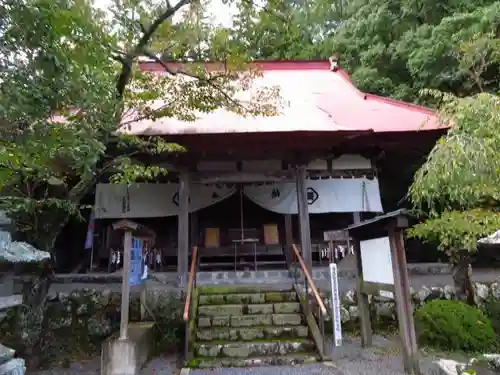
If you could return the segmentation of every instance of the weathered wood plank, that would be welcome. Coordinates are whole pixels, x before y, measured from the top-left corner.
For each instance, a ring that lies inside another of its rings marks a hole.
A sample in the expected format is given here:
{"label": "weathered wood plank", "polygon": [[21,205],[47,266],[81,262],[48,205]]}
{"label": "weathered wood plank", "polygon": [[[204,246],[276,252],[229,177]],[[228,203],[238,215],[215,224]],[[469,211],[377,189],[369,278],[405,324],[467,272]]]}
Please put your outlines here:
{"label": "weathered wood plank", "polygon": [[415,335],[415,330],[413,316],[413,310],[410,298],[408,276],[406,262],[406,257],[403,242],[403,234],[401,230],[394,230],[390,232],[390,240],[392,263],[393,268],[395,285],[394,284],[397,314],[400,334],[403,350],[402,352],[405,371],[408,374],[417,375],[421,374],[418,359],[418,347]]}
{"label": "weathered wood plank", "polygon": [[298,166],[296,170],[296,182],[297,192],[298,210],[302,257],[309,272],[312,274],[312,253],[310,225],[307,196],[307,179],[306,181],[307,172],[305,166]]}
{"label": "weathered wood plank", "polygon": [[18,306],[22,304],[23,303],[23,299],[22,295],[11,295],[13,296],[1,297],[0,298],[0,310],[6,309],[12,307]]}
{"label": "weathered wood plank", "polygon": [[182,171],[179,175],[179,203],[178,226],[178,251],[177,266],[180,290],[184,290],[187,285],[188,262],[189,246],[189,239],[190,235],[189,230],[189,203],[190,185],[189,187],[190,177],[187,171]]}
{"label": "weathered wood plank", "polygon": [[[358,239],[354,238],[353,243],[354,251],[356,259],[357,281],[358,308],[360,316],[362,347],[368,347],[372,346],[373,338],[373,334],[370,316],[368,296],[363,290],[363,285],[364,283],[361,256],[360,243]],[[357,212],[353,214],[353,220],[355,224],[361,223],[360,213]]]}

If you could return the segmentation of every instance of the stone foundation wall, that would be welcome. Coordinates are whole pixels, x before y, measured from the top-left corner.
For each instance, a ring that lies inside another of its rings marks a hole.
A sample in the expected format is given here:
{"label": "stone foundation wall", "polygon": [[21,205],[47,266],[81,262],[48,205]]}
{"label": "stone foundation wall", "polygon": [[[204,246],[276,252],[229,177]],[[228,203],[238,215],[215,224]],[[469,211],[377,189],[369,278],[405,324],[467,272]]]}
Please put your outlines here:
{"label": "stone foundation wall", "polygon": [[[55,363],[64,364],[65,361],[98,352],[102,341],[112,333],[119,330],[121,293],[106,289],[100,290],[84,288],[67,293],[60,293],[51,296],[42,314],[35,311],[31,311],[24,307],[10,309],[6,317],[0,321],[0,342],[16,350],[17,354],[28,360],[36,355],[42,366]],[[158,350],[164,353],[177,349],[184,334],[184,327],[181,316],[181,306],[179,296],[169,290],[153,289],[147,292],[147,307],[154,317],[150,320],[157,322],[156,342]],[[140,321],[140,305],[138,293],[133,293],[131,298],[130,321]]]}
{"label": "stone foundation wall", "polygon": [[[29,343],[38,342],[37,350],[42,360],[59,361],[97,350],[103,339],[119,328],[120,310],[120,292],[115,290],[82,288],[69,293],[58,293],[52,296],[46,308],[43,321],[39,321],[23,307],[11,309],[5,318],[0,321],[0,342],[17,350],[18,354],[25,355]],[[153,288],[148,290],[147,305],[153,315],[157,326],[156,339],[159,351],[163,353],[181,347],[185,328],[181,313],[183,307],[177,294],[170,289]],[[418,290],[411,291],[412,299],[416,308],[428,301],[434,299],[453,299],[455,289],[451,286],[444,287],[423,287]],[[359,316],[355,290],[349,290],[341,295],[341,317],[345,331],[357,323]],[[396,312],[394,300],[382,297],[370,297],[372,318],[385,321],[387,323],[395,323]],[[475,283],[474,287],[476,292],[476,300],[479,305],[490,298],[500,300],[500,283],[495,282],[490,284]],[[132,321],[138,321],[140,317],[140,306],[138,296],[136,292],[132,297],[130,315]],[[326,307],[330,309],[330,297],[324,289]]]}
{"label": "stone foundation wall", "polygon": [[[410,289],[411,297],[414,309],[421,307],[427,301],[438,299],[445,299],[452,300],[455,296],[455,290],[453,286],[448,285],[443,287],[428,287],[424,286],[418,290]],[[370,309],[372,317],[375,321],[383,321],[386,323],[396,322],[397,313],[394,299],[380,296],[369,296]],[[359,318],[359,313],[357,303],[356,290],[350,290],[341,294],[341,319],[343,324],[351,325],[357,322]],[[480,306],[489,299],[500,300],[500,283],[494,282],[490,284],[474,283],[475,297],[475,302]],[[331,297],[328,291],[323,298],[328,309],[331,309]]]}

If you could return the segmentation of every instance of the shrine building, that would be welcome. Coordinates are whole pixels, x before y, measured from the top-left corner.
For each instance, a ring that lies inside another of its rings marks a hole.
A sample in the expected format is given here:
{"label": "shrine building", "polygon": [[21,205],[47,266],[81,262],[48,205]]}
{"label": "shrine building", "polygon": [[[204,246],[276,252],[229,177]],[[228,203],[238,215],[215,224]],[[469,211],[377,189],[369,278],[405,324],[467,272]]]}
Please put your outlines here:
{"label": "shrine building", "polygon": [[[114,232],[111,224],[122,219],[129,219],[147,228],[152,235],[147,250],[149,271],[177,271],[183,285],[186,281],[192,248],[198,247],[199,270],[234,270],[283,269],[289,266],[289,250],[292,244],[298,244],[308,269],[340,259],[350,253],[349,242],[344,229],[349,225],[395,209],[390,187],[401,186],[403,172],[412,164],[422,161],[445,129],[440,125],[434,112],[426,108],[362,92],[356,88],[347,74],[327,61],[267,61],[251,63],[263,70],[263,75],[253,83],[257,86],[278,86],[285,105],[277,116],[240,116],[223,109],[200,115],[196,121],[184,122],[176,119],[140,120],[130,124],[130,133],[139,136],[159,136],[185,147],[187,151],[181,154],[166,154],[145,161],[168,168],[169,174],[154,183],[139,183],[128,186],[104,183],[97,184],[95,196],[95,224],[94,261],[101,269],[110,271],[120,267],[122,236]],[[140,62],[143,71],[161,74],[165,71],[159,63]]]}

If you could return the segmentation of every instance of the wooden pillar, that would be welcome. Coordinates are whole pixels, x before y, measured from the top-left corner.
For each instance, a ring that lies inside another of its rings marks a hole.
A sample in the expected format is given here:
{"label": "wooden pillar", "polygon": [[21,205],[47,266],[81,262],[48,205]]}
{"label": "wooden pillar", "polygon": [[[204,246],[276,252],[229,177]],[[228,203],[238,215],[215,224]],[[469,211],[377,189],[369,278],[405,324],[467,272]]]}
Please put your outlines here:
{"label": "wooden pillar", "polygon": [[[358,309],[360,318],[361,334],[361,341],[362,347],[368,347],[372,346],[372,338],[373,334],[372,329],[370,315],[369,301],[368,296],[363,290],[363,275],[360,243],[356,238],[353,242],[354,250],[354,254],[356,258],[357,284],[356,282],[357,288],[356,288],[358,304]],[[353,215],[353,220],[354,224],[359,224],[361,221],[359,212],[355,212]]]}
{"label": "wooden pillar", "polygon": [[298,166],[296,169],[296,185],[297,193],[298,211],[302,256],[308,270],[312,277],[312,268],[311,239],[308,207],[307,192],[307,182],[306,177],[307,171],[305,166]]}
{"label": "wooden pillar", "polygon": [[292,219],[292,215],[290,214],[286,214],[285,216],[284,214],[285,224],[285,242],[287,247],[291,248],[291,247],[293,243],[293,234]]}
{"label": "wooden pillar", "polygon": [[190,213],[190,220],[189,224],[190,232],[190,243],[189,245],[191,249],[195,246],[198,246],[199,236],[199,227],[198,214],[197,212],[194,212]]}
{"label": "wooden pillar", "polygon": [[178,229],[178,240],[177,263],[177,267],[179,286],[180,290],[184,291],[187,281],[188,266],[189,244],[189,175],[186,170],[179,173],[179,189],[178,194],[179,198]]}
{"label": "wooden pillar", "polygon": [[409,289],[409,281],[404,247],[403,234],[402,229],[398,229],[389,231],[392,264],[394,276],[394,283],[395,297],[398,321],[403,350],[403,359],[405,371],[409,374],[417,375],[420,374],[418,359],[418,347],[415,334],[412,303],[411,304]]}
{"label": "wooden pillar", "polygon": [[286,265],[289,271],[290,276],[292,275],[291,272],[291,267],[293,260],[292,253],[293,237],[292,218],[291,214],[285,214],[284,216],[285,232],[285,239],[284,252],[286,263]]}
{"label": "wooden pillar", "polygon": [[132,233],[129,231],[125,231],[124,236],[124,249],[123,258],[122,281],[121,313],[120,322],[120,334],[119,338],[122,340],[126,340],[128,336],[129,309],[130,299],[130,286],[129,279],[131,267],[131,257],[132,237]]}

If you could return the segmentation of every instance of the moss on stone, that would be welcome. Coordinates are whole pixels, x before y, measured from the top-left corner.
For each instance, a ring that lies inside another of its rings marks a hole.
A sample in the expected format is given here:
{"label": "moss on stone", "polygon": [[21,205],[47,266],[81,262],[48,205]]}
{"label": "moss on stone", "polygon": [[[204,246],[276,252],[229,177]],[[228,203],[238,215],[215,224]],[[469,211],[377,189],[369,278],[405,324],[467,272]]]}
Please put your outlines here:
{"label": "moss on stone", "polygon": [[200,365],[203,360],[202,358],[194,358],[196,359],[192,359],[187,361],[186,360],[185,367],[190,368],[199,368]]}
{"label": "moss on stone", "polygon": [[200,295],[206,295],[229,294],[241,294],[272,293],[289,293],[293,291],[287,288],[282,290],[276,291],[270,291],[268,286],[262,285],[243,285],[223,286],[217,285],[215,286],[203,286],[199,287]]}
{"label": "moss on stone", "polygon": [[196,329],[197,329],[196,325],[198,313],[198,305],[199,301],[198,296],[198,292],[197,288],[194,288],[192,294],[193,292],[193,304],[192,306],[193,312],[188,323],[188,328],[189,340],[188,351],[191,352],[192,344],[193,343],[195,342],[196,338]]}

